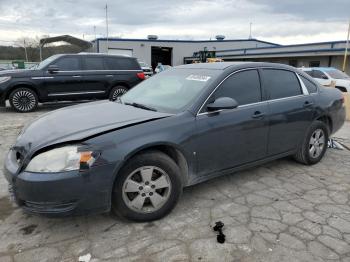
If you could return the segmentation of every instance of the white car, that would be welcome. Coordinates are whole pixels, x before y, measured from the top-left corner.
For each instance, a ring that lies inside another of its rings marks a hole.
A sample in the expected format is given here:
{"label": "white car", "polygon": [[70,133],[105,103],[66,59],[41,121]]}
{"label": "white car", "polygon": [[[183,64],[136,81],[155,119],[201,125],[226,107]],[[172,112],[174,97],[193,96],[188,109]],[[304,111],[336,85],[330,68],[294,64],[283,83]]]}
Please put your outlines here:
{"label": "white car", "polygon": [[326,86],[333,86],[343,92],[350,92],[350,77],[345,73],[335,68],[331,67],[315,67],[311,68],[298,68],[308,74],[321,84],[321,85]]}
{"label": "white car", "polygon": [[152,67],[151,67],[146,63],[142,61],[139,61],[138,59],[139,65],[140,63],[141,68],[143,71],[146,77],[147,78],[152,76],[153,75],[153,71]]}

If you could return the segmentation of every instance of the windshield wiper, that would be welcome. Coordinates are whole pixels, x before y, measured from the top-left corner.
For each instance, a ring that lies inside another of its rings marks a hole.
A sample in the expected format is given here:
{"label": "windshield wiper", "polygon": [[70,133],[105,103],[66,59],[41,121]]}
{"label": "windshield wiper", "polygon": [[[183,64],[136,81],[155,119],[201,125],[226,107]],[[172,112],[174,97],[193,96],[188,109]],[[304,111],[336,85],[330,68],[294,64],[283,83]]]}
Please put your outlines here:
{"label": "windshield wiper", "polygon": [[136,103],[134,103],[136,102],[130,103],[127,102],[123,104],[128,105],[129,105],[134,107],[143,109],[153,111],[157,111],[155,108],[147,106],[142,104]]}

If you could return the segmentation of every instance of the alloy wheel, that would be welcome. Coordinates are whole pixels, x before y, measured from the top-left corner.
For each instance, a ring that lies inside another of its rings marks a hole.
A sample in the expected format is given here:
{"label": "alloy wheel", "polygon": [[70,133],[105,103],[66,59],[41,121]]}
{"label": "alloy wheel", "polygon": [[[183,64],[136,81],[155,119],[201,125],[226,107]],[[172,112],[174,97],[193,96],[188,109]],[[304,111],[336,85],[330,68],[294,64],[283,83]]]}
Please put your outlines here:
{"label": "alloy wheel", "polygon": [[126,179],[123,185],[122,190],[122,196],[125,203],[129,208],[135,211],[142,213],[151,213],[156,211],[163,207],[169,198],[171,190],[171,181],[169,175],[163,170],[157,167],[153,166],[144,166],[137,169],[130,174]]}
{"label": "alloy wheel", "polygon": [[116,89],[113,93],[112,97],[112,101],[116,101],[119,97],[126,93],[126,90],[122,88],[118,88],[120,89]]}
{"label": "alloy wheel", "polygon": [[34,95],[34,94],[29,91],[25,90],[20,90],[16,92],[15,92],[12,97],[12,103],[15,108],[20,111],[24,112],[31,111],[36,105],[36,99]]}
{"label": "alloy wheel", "polygon": [[325,135],[323,130],[321,129],[316,129],[312,134],[310,138],[309,145],[309,153],[312,158],[316,158],[320,156],[325,146]]}

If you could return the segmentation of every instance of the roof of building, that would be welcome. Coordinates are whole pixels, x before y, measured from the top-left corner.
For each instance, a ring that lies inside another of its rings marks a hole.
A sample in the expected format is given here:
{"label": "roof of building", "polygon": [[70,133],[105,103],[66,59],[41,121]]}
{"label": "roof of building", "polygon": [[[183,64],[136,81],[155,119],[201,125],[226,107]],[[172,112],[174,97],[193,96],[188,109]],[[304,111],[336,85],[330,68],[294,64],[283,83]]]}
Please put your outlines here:
{"label": "roof of building", "polygon": [[[250,38],[252,39],[238,39],[216,40],[217,39],[210,40],[177,40],[157,39],[137,39],[117,38],[108,38],[108,41],[131,42],[172,42],[177,43],[175,42],[184,43],[211,43],[216,42],[214,43],[227,42],[242,42],[247,41],[258,42],[272,45],[277,46],[281,46],[278,44],[261,40]],[[107,41],[107,38],[97,38],[97,39],[92,41],[92,42],[101,41]]]}
{"label": "roof of building", "polygon": [[287,45],[273,46],[266,47],[248,48],[230,49],[222,50],[216,50],[217,57],[227,58],[228,57],[247,57],[277,55],[300,55],[313,53],[314,54],[333,54],[331,53],[337,54],[343,52],[345,48],[346,41],[330,41],[326,42],[320,42],[300,44]]}

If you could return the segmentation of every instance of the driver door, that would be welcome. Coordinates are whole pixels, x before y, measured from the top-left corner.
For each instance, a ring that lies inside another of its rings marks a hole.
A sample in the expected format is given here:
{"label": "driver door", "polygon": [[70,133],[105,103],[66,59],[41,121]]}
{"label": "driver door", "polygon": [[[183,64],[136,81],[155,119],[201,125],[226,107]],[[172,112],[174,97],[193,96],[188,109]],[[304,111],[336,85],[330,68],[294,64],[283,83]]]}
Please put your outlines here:
{"label": "driver door", "polygon": [[268,125],[267,112],[268,108],[267,103],[262,101],[262,96],[259,76],[258,71],[254,69],[242,71],[233,74],[224,81],[211,96],[207,102],[210,103],[221,97],[230,97],[236,100],[239,105],[237,108],[218,112],[207,112],[205,105],[196,118],[196,152],[198,167],[198,176],[205,176],[218,171],[222,171],[264,158],[267,154]]}

